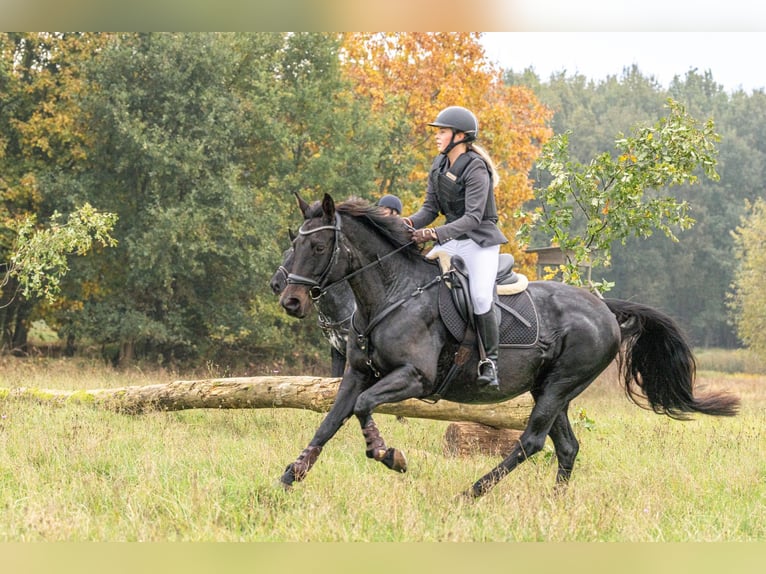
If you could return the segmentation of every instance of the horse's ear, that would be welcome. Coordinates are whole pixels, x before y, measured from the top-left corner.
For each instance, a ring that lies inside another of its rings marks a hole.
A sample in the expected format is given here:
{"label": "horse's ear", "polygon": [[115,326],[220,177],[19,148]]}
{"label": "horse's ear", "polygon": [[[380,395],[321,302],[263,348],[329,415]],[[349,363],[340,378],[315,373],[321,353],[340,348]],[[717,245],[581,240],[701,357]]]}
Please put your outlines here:
{"label": "horse's ear", "polygon": [[297,192],[295,192],[295,196],[298,202],[299,207],[301,210],[305,220],[306,217],[307,219],[307,214],[309,207],[309,205],[306,201],[301,198]]}
{"label": "horse's ear", "polygon": [[288,233],[291,243],[294,242],[297,236],[296,235],[292,230],[293,229],[288,228]]}
{"label": "horse's ear", "polygon": [[335,215],[335,206],[334,202],[332,198],[329,194],[325,193],[322,203],[322,207],[324,215],[326,220],[331,222],[334,221]]}

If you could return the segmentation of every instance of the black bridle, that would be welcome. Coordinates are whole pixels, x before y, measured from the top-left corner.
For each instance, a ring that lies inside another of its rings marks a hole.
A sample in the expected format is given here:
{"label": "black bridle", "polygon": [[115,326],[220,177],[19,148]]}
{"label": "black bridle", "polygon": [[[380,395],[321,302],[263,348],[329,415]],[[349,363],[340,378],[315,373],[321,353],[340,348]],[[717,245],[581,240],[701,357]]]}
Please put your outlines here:
{"label": "black bridle", "polygon": [[317,280],[313,279],[293,273],[289,273],[287,277],[287,284],[303,285],[309,287],[309,292],[313,300],[319,298],[327,290],[328,286],[323,284],[326,282],[328,276],[338,259],[340,248],[339,236],[341,231],[341,220],[340,215],[335,212],[335,225],[325,225],[309,230],[305,230],[303,225],[298,231],[299,236],[306,236],[320,231],[329,230],[333,230],[333,252],[325,268],[322,272]]}
{"label": "black bridle", "polygon": [[333,240],[333,252],[324,269],[317,280],[292,273],[287,274],[287,284],[302,285],[309,287],[309,294],[313,300],[317,300],[327,291],[334,286],[347,280],[365,271],[371,267],[379,264],[385,259],[412,245],[414,241],[409,242],[399,247],[339,279],[328,284],[327,279],[332,269],[338,261],[340,250],[340,234],[343,233],[340,214],[335,211],[335,225],[325,225],[309,230],[304,230],[302,225],[298,231],[299,235],[304,236],[312,234],[319,231],[330,230],[334,231]]}

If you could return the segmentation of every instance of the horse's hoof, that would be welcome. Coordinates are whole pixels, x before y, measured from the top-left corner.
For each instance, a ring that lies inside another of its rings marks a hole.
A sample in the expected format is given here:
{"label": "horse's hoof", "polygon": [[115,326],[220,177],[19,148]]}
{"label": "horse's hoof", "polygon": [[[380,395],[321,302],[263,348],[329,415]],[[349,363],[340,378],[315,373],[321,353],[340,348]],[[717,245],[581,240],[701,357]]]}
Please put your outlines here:
{"label": "horse's hoof", "polygon": [[388,448],[381,461],[386,467],[392,470],[403,473],[407,471],[407,463],[406,458],[402,452],[394,448]]}
{"label": "horse's hoof", "polygon": [[285,492],[292,492],[293,490],[293,485],[292,483],[288,483],[280,479],[279,484]]}
{"label": "horse's hoof", "polygon": [[472,487],[462,492],[460,496],[463,500],[468,501],[474,501],[483,496],[483,494],[486,492],[479,486],[475,484]]}
{"label": "horse's hoof", "polygon": [[294,466],[291,462],[286,468],[284,472],[279,481],[284,490],[288,491],[292,489],[293,484],[296,479],[294,472]]}

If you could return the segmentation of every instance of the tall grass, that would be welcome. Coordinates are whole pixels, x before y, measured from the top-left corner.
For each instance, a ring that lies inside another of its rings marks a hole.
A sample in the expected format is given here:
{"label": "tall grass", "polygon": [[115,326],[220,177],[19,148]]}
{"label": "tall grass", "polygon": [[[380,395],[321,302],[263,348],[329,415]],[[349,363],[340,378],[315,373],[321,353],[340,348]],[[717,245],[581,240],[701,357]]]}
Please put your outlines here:
{"label": "tall grass", "polygon": [[747,349],[713,349],[700,349],[696,351],[696,355],[698,363],[698,368],[704,371],[710,371],[726,373],[737,373],[766,374],[766,359],[754,352]]}
{"label": "tall grass", "polygon": [[[574,401],[570,410],[581,448],[572,481],[564,493],[554,489],[555,461],[551,446],[521,466],[479,501],[467,502],[457,495],[499,461],[484,455],[457,458],[444,455],[445,422],[375,416],[387,444],[401,448],[410,460],[407,474],[397,474],[366,458],[358,423],[352,418],[329,443],[305,481],[288,493],[277,486],[280,475],[311,438],[323,415],[286,409],[188,411],[129,416],[82,406],[53,406],[13,400],[0,401],[0,541],[741,541],[766,540],[766,377],[703,374],[701,383],[713,388],[729,388],[744,398],[741,416],[728,419],[699,418],[686,422],[674,421],[633,406],[608,374]],[[169,382],[181,377],[176,373],[116,371],[85,361],[32,361],[0,360],[0,387],[88,388]]]}

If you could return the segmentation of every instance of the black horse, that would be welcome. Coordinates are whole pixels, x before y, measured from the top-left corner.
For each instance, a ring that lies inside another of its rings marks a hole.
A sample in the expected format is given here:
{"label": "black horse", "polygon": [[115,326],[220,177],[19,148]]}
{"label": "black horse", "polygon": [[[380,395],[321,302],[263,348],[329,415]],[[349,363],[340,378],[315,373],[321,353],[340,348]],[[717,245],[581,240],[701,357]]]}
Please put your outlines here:
{"label": "black horse", "polygon": [[[331,356],[331,377],[341,377],[345,369],[346,361],[346,345],[351,317],[355,308],[355,301],[353,292],[347,282],[343,281],[337,284],[331,289],[319,293],[314,302],[317,312],[317,318],[318,324],[323,334],[330,344]],[[270,279],[270,286],[274,294],[280,295],[287,285],[288,276],[291,271],[294,254],[293,244],[296,238],[290,231],[291,247],[284,251],[282,262]]]}
{"label": "black horse", "polygon": [[[298,197],[304,221],[294,245],[294,258],[286,287],[279,300],[290,316],[304,317],[313,297],[347,279],[357,300],[347,350],[349,362],[334,403],[309,444],[286,469],[280,480],[286,488],[305,478],[323,447],[352,414],[359,420],[366,443],[366,455],[396,471],[405,472],[407,462],[399,449],[387,448],[370,413],[379,405],[414,398],[426,399],[434,394],[453,364],[460,345],[441,318],[437,299],[444,276],[436,263],[426,260],[410,239],[410,233],[400,219],[381,216],[375,207],[353,198],[336,206],[330,195],[311,206]],[[543,448],[546,435],[552,438],[558,462],[557,483],[565,483],[570,477],[579,447],[568,418],[568,406],[620,353],[622,377],[628,396],[640,405],[682,420],[694,412],[728,417],[737,413],[739,399],[723,394],[694,397],[695,359],[682,333],[670,318],[651,308],[635,303],[598,297],[583,289],[553,281],[530,281],[527,292],[537,310],[538,334],[533,344],[525,346],[501,346],[499,360],[500,391],[478,387],[475,380],[478,357],[474,353],[442,396],[447,400],[466,403],[491,403],[507,400],[529,391],[535,402],[527,425],[515,449],[497,466],[473,484],[466,496],[480,497],[519,464]]]}

